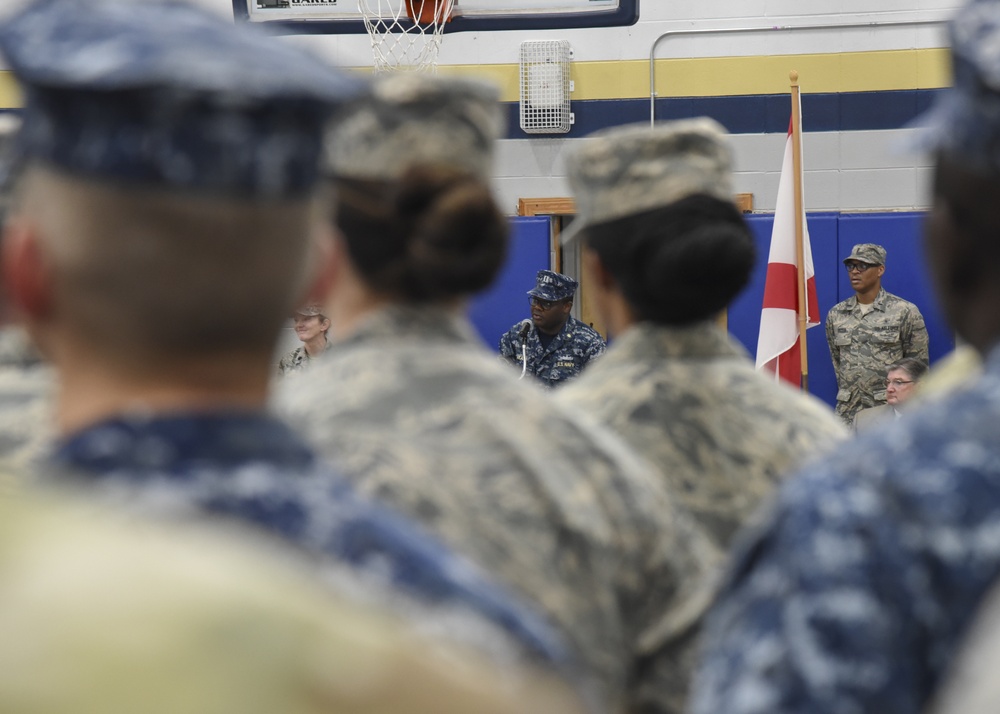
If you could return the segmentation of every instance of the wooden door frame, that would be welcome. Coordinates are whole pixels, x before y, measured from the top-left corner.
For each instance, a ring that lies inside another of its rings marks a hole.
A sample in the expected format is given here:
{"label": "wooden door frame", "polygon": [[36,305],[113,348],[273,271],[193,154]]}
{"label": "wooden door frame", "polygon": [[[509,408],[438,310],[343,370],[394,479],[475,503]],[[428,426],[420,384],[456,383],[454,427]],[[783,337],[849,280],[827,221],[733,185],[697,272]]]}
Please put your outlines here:
{"label": "wooden door frame", "polygon": [[[546,198],[518,198],[518,216],[549,216],[560,219],[565,216],[576,215],[576,205],[574,199],[570,197],[550,197]],[[561,220],[553,224],[552,237],[554,252],[557,257],[557,263],[554,267],[557,271],[561,270],[561,248],[559,238],[562,228]],[[742,213],[753,213],[753,193],[739,193],[734,196],[735,203]],[[726,330],[728,323],[727,311],[724,310],[718,317],[719,325]]]}

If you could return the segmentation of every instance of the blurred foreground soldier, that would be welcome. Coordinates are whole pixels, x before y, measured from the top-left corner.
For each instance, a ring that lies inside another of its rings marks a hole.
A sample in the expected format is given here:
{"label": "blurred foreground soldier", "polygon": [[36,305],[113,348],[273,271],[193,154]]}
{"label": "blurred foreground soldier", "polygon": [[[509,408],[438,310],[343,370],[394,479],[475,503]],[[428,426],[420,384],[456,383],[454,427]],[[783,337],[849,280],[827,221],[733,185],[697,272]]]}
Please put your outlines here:
{"label": "blurred foreground soldier", "polygon": [[[0,47],[26,94],[19,148],[27,162],[15,208],[6,225],[3,258],[7,287],[34,338],[59,373],[55,464],[85,489],[157,511],[203,510],[252,522],[311,551],[357,566],[359,579],[444,606],[440,617],[469,620],[470,637],[480,628],[504,630],[539,659],[560,661],[563,650],[544,623],[471,565],[400,516],[359,500],[289,428],[265,412],[275,342],[288,313],[319,290],[315,268],[330,253],[323,204],[316,193],[323,129],[329,113],[361,87],[298,50],[183,3],[49,0],[31,5],[0,28]],[[465,632],[457,620],[450,629],[458,636]],[[483,646],[505,639],[492,633]]]}
{"label": "blurred foreground soldier", "polygon": [[331,598],[296,557],[243,531],[219,532],[188,522],[171,526],[120,520],[91,505],[36,498],[0,498],[0,710],[7,714],[341,714],[467,714],[576,713],[562,688],[535,676],[502,677],[471,654],[417,637],[404,625],[374,611]]}
{"label": "blurred foreground soldier", "polygon": [[994,714],[1000,710],[1000,679],[996,675],[1000,662],[1000,588],[994,588],[984,602],[968,631],[968,636],[951,667],[948,676],[935,696],[933,706],[929,708],[928,714]]}
{"label": "blurred foreground soldier", "polygon": [[885,382],[887,404],[861,410],[854,416],[854,431],[863,432],[888,420],[901,418],[904,407],[918,390],[918,384],[928,370],[928,366],[925,362],[912,358],[905,358],[889,366]]}
{"label": "blurred foreground soldier", "polygon": [[330,320],[322,312],[322,307],[317,305],[310,305],[299,308],[294,315],[294,328],[297,336],[303,344],[283,356],[279,363],[278,368],[279,375],[285,376],[295,372],[305,371],[314,359],[325,353],[329,346],[328,332],[330,328]]}
{"label": "blurred foreground soldier", "polygon": [[801,713],[914,714],[925,711],[984,597],[1000,575],[1000,411],[1000,161],[1000,4],[993,1],[974,3],[959,11],[950,28],[955,83],[929,114],[923,138],[936,153],[933,205],[926,227],[927,260],[945,313],[958,334],[985,356],[984,373],[966,389],[919,404],[899,420],[850,442],[838,453],[810,467],[783,487],[767,523],[741,543],[705,632],[705,657],[691,697],[695,714]]}
{"label": "blurred foreground soldier", "polygon": [[335,341],[328,358],[314,366],[313,379],[282,382],[279,404],[357,487],[413,516],[538,605],[561,629],[602,689],[604,711],[679,712],[679,658],[690,651],[692,627],[705,608],[714,553],[619,441],[553,405],[548,395],[522,382],[481,345],[464,313],[469,296],[488,285],[502,264],[508,224],[494,203],[488,181],[494,144],[502,125],[496,91],[481,84],[419,76],[395,76],[376,84],[374,96],[341,116],[333,128],[329,144],[339,230],[335,252],[339,259],[328,307]]}
{"label": "blurred foreground soldier", "polygon": [[606,346],[604,339],[592,328],[570,315],[578,282],[567,276],[547,270],[537,272],[535,288],[528,292],[532,319],[520,322],[501,337],[499,347],[501,358],[520,368],[522,375],[530,374],[548,388],[558,386],[578,375],[594,359],[604,353]]}
{"label": "blurred foreground soldier", "polygon": [[852,425],[854,416],[859,410],[887,403],[884,377],[887,366],[907,356],[928,363],[928,336],[923,317],[916,305],[885,291],[881,286],[881,277],[885,272],[886,251],[882,246],[874,244],[857,244],[844,262],[855,295],[835,305],[828,314],[825,328],[838,385],[836,412],[848,425]]}
{"label": "blurred foreground soldier", "polygon": [[708,118],[664,123],[652,130],[646,125],[603,131],[567,159],[568,176],[579,210],[566,240],[583,237],[585,270],[590,273],[595,305],[615,339],[609,353],[557,396],[567,407],[597,416],[657,467],[671,494],[684,505],[723,548],[790,467],[829,448],[847,433],[826,405],[757,374],[746,352],[716,324],[715,318],[747,284],[755,259],[753,238],[732,198],[730,149],[723,128]]}
{"label": "blurred foreground soldier", "polygon": [[[11,486],[14,474],[22,474],[41,456],[52,437],[52,400],[54,384],[54,373],[42,359],[21,326],[7,325],[7,315],[0,314],[0,475],[0,491]],[[0,226],[2,226],[8,212],[18,169],[13,150],[14,138],[21,122],[11,114],[1,114],[0,119]],[[0,313],[7,309],[4,301],[0,306]]]}

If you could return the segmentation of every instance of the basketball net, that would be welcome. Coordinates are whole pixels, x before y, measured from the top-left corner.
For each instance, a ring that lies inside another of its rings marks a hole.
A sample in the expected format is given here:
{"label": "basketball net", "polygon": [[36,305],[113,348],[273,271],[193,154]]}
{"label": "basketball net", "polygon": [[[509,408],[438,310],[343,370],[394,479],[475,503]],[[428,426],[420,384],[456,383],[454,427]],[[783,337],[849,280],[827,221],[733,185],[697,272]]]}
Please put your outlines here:
{"label": "basketball net", "polygon": [[456,0],[360,0],[359,6],[372,44],[375,72],[413,71],[418,72],[435,72],[445,25],[450,21]]}

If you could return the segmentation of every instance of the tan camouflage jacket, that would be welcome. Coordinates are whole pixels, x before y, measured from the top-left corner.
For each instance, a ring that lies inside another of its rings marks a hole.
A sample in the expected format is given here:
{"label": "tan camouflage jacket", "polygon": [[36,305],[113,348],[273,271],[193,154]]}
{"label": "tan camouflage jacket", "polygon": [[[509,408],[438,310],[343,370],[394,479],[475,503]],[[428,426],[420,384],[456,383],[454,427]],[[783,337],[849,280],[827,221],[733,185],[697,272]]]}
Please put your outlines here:
{"label": "tan camouflage jacket", "polygon": [[836,413],[850,426],[853,422],[854,415],[862,409],[885,403],[885,383],[887,366],[907,356],[929,362],[928,336],[923,317],[914,304],[880,289],[870,312],[863,316],[855,295],[837,304],[829,311],[826,321],[826,333],[838,385]]}
{"label": "tan camouflage jacket", "polygon": [[569,407],[594,414],[620,435],[636,450],[659,468],[661,478],[674,498],[694,516],[721,547],[726,549],[734,533],[744,524],[792,466],[828,449],[848,434],[826,404],[756,373],[745,351],[713,323],[700,323],[691,327],[673,328],[640,323],[615,340],[605,356],[555,398]]}
{"label": "tan camouflage jacket", "polygon": [[4,583],[0,630],[0,710],[7,714],[136,714],[330,714],[336,712],[430,714],[582,714],[570,692],[558,684],[511,667],[499,672],[476,654],[421,637],[393,617],[333,595],[315,575],[315,564],[247,531],[210,529],[189,519],[180,524],[143,523],[85,502],[39,497],[27,491],[13,498],[0,494],[0,582]]}
{"label": "tan camouflage jacket", "polygon": [[370,317],[354,336],[337,344],[322,363],[316,363],[308,384],[296,379],[279,386],[278,406],[359,489],[411,515],[541,607],[576,650],[601,687],[608,711],[681,712],[691,664],[693,628],[707,606],[718,556],[710,541],[680,514],[650,473],[609,433],[557,406],[541,388],[521,382],[480,343],[467,322],[442,311],[392,308]]}

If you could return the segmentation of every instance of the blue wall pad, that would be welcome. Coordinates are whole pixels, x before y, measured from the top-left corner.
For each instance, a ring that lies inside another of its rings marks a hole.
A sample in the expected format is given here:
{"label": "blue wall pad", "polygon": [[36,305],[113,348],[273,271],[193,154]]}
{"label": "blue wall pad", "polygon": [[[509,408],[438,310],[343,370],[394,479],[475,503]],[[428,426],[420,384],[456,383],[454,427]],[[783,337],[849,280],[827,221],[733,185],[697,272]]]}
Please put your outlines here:
{"label": "blue wall pad", "polygon": [[516,323],[530,316],[527,292],[534,287],[536,271],[550,268],[550,219],[546,217],[520,217],[511,219],[511,237],[507,261],[498,278],[490,289],[476,297],[470,308],[470,317],[477,331],[489,349],[497,352],[500,336]]}
{"label": "blue wall pad", "polygon": [[[954,339],[939,310],[923,258],[921,243],[922,212],[858,214],[810,213],[807,218],[813,254],[820,311],[823,321],[832,306],[853,294],[842,263],[855,243],[872,242],[883,245],[887,251],[887,264],[883,284],[887,290],[914,303],[920,308],[928,327],[932,363],[954,348]],[[550,266],[550,219],[546,217],[520,217],[511,219],[512,230],[511,247],[507,262],[498,280],[491,289],[473,301],[470,313],[475,327],[489,349],[496,351],[500,336],[515,323],[529,316],[526,292],[533,286],[536,271]],[[747,215],[755,238],[758,255],[751,282],[729,307],[728,320],[730,332],[746,349],[752,360],[756,350],[773,214]],[[807,332],[810,392],[833,407],[837,389],[823,324]]]}
{"label": "blue wall pad", "polygon": [[[887,262],[883,285],[885,289],[916,304],[925,318],[930,340],[930,356],[932,363],[954,348],[954,339],[940,312],[923,259],[921,240],[922,213],[888,213],[854,214],[816,213],[807,217],[813,254],[820,311],[823,319],[833,305],[853,294],[841,262],[855,243],[873,242],[883,245],[887,251]],[[773,214],[747,216],[757,241],[758,259],[750,286],[732,303],[729,312],[729,331],[754,355],[756,348]],[[824,329],[821,325],[807,331],[807,342],[809,357],[810,392],[831,405],[835,404],[836,384]]]}

